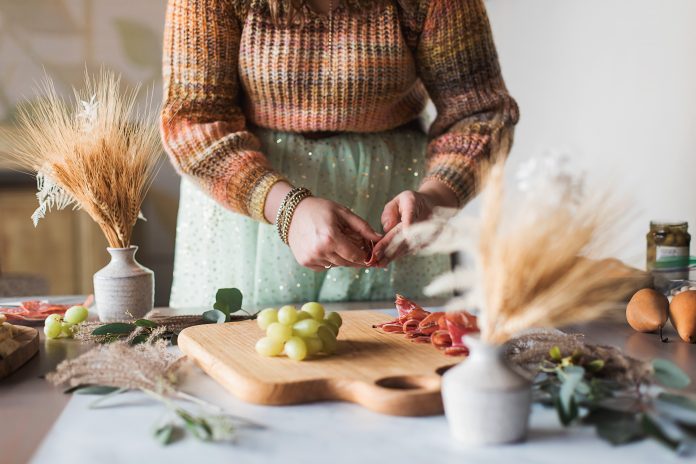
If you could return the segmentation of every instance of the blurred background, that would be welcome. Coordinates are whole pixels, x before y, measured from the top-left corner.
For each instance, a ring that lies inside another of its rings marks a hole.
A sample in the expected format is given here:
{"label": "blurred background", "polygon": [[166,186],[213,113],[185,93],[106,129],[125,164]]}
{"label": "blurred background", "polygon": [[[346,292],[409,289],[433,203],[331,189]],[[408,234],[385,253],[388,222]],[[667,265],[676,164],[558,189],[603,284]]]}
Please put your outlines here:
{"label": "blurred background", "polygon": [[[512,173],[526,158],[552,153],[568,154],[576,169],[585,171],[590,182],[614,184],[632,211],[632,220],[623,228],[617,257],[643,268],[645,256],[645,237],[650,219],[686,220],[696,227],[696,199],[691,172],[696,169],[696,9],[695,0],[487,0],[487,4],[506,82],[520,105],[522,115],[510,161]],[[0,127],[11,129],[19,101],[34,96],[35,83],[48,73],[65,93],[82,82],[85,68],[93,72],[103,65],[120,72],[127,83],[141,83],[160,95],[161,40],[166,2],[162,0],[0,0]],[[30,217],[36,206],[34,179],[0,164],[0,295],[92,293],[91,275],[106,263],[105,240],[83,212],[52,212],[34,229]],[[178,177],[169,164],[165,162],[142,208],[149,221],[136,225],[134,244],[139,245],[138,260],[156,272],[156,305],[167,305],[171,281],[178,195]],[[7,148],[0,138],[0,153]]]}

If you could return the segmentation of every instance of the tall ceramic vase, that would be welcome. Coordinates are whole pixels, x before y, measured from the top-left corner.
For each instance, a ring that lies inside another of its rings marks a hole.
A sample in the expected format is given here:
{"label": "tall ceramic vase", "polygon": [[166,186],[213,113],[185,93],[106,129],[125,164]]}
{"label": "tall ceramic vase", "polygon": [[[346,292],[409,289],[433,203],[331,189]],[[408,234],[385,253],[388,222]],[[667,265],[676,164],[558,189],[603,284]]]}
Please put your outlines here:
{"label": "tall ceramic vase", "polygon": [[464,341],[470,349],[471,354],[465,361],[447,371],[443,377],[442,392],[445,411],[450,430],[456,439],[465,444],[474,446],[503,444],[523,441],[526,436],[532,396],[530,382],[509,367],[503,356],[503,347],[491,345],[469,336],[465,336]]}
{"label": "tall ceramic vase", "polygon": [[128,248],[106,248],[111,257],[110,263],[94,274],[94,292],[98,315],[101,321],[110,321],[137,318],[141,318],[154,307],[154,272],[135,261],[136,246],[132,246]]}

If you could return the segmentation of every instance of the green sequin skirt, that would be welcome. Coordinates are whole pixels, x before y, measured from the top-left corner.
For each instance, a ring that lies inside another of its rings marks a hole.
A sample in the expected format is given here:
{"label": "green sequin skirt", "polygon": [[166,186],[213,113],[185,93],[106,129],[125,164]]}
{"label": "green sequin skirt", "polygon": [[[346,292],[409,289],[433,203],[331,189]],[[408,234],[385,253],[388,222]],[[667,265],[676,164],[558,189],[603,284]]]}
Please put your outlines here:
{"label": "green sequin skirt", "polygon": [[[415,299],[423,298],[423,289],[432,279],[450,268],[450,258],[446,256],[406,256],[392,263],[386,268],[332,268],[324,272],[314,272],[297,264],[289,248],[279,239],[274,225],[263,224],[225,209],[204,193],[190,179],[182,178],[181,185],[174,272],[170,306],[181,309],[208,308],[212,306],[217,288],[237,287],[243,292],[245,309],[260,309],[267,306],[312,301],[328,302],[393,300],[396,292]],[[376,231],[382,231],[380,219],[384,205],[397,194],[407,189],[416,189],[424,173],[425,135],[416,130],[403,129],[371,134],[344,134],[317,140],[309,139],[297,134],[259,129],[256,133],[271,164],[295,185],[307,187],[317,196],[330,199],[346,206],[368,221]]]}

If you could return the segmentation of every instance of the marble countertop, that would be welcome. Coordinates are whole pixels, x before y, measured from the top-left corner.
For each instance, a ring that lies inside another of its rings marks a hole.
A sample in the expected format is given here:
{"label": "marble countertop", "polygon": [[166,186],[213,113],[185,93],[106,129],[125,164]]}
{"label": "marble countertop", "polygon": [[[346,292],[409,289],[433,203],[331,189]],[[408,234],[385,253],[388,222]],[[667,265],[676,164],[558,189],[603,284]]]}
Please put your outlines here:
{"label": "marble countertop", "polygon": [[[621,462],[644,463],[686,462],[652,441],[615,448],[597,438],[590,428],[563,429],[558,422],[555,411],[534,406],[528,440],[523,444],[485,448],[464,448],[451,439],[444,416],[417,418],[394,417],[377,414],[352,404],[332,402],[280,407],[247,404],[233,397],[194,366],[181,389],[222,407],[230,413],[247,418],[264,426],[263,430],[243,429],[234,444],[208,444],[188,437],[164,448],[152,438],[152,427],[165,416],[166,410],[157,402],[140,393],[126,393],[112,399],[105,408],[89,409],[94,396],[66,395],[39,377],[51,370],[60,360],[77,355],[90,347],[71,340],[41,340],[41,353],[18,372],[0,382],[0,461],[4,464],[30,462],[41,463],[131,463],[150,462],[191,463],[196,461],[249,463],[264,462],[310,463],[461,462],[571,463],[590,462]],[[644,358],[660,357],[672,359],[696,379],[696,346],[682,343],[670,329],[667,333],[673,343],[661,344],[657,336],[635,333],[623,323],[595,323],[579,328],[591,341],[619,346],[634,356]],[[387,308],[388,303],[349,305],[356,307]]]}

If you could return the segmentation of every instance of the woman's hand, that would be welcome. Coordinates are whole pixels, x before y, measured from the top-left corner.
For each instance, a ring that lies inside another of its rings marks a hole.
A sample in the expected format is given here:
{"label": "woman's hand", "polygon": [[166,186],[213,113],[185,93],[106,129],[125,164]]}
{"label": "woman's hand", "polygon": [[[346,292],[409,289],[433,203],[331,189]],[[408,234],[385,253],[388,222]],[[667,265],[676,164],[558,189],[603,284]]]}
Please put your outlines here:
{"label": "woman's hand", "polygon": [[396,197],[386,204],[382,214],[381,219],[385,234],[384,238],[375,245],[373,252],[373,256],[377,266],[384,267],[392,261],[408,253],[409,249],[406,243],[400,244],[396,250],[387,253],[388,248],[395,236],[399,234],[403,228],[407,227],[414,223],[429,219],[436,207],[458,207],[458,200],[453,191],[443,183],[435,180],[425,181],[417,192],[408,190],[400,193]]}
{"label": "woman's hand", "polygon": [[315,197],[308,197],[298,204],[291,221],[289,231],[289,245],[298,263],[315,271],[323,271],[332,266],[364,267],[368,258],[368,246],[369,242],[378,242],[382,237],[373,230],[366,221],[354,214],[347,208],[332,201]]}

